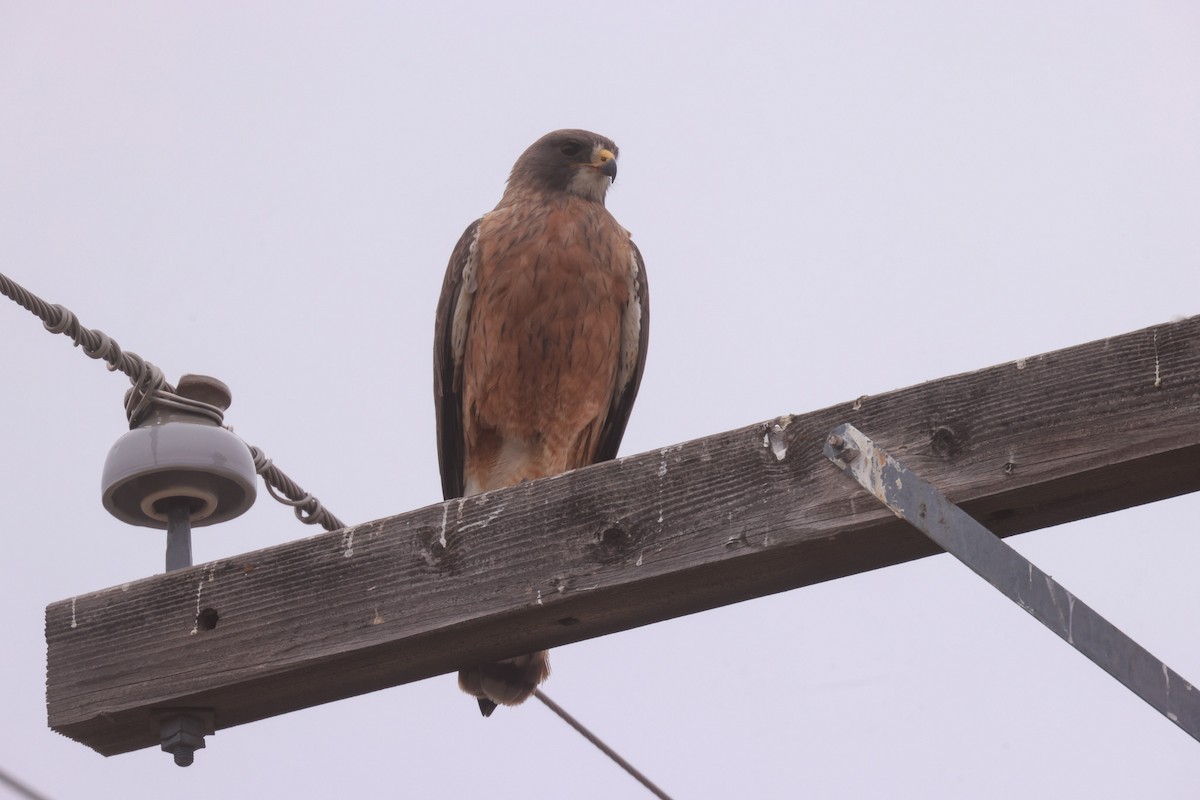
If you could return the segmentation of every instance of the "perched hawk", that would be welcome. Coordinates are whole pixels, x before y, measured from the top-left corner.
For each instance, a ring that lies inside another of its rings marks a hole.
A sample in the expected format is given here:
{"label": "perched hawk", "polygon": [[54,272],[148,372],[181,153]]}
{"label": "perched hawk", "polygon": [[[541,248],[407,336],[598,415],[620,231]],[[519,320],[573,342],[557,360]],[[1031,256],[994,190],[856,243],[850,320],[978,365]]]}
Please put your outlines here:
{"label": "perched hawk", "polygon": [[[477,494],[615,458],[643,373],[648,339],[648,289],[642,258],[630,235],[603,206],[606,192],[617,173],[617,146],[607,138],[582,130],[559,130],[538,139],[515,163],[499,205],[467,228],[451,255],[437,309],[434,349],[434,379],[440,468],[445,499]],[[483,664],[459,672],[459,687],[476,698],[486,717],[500,704],[516,705],[527,699],[550,672],[546,650],[493,664]]]}

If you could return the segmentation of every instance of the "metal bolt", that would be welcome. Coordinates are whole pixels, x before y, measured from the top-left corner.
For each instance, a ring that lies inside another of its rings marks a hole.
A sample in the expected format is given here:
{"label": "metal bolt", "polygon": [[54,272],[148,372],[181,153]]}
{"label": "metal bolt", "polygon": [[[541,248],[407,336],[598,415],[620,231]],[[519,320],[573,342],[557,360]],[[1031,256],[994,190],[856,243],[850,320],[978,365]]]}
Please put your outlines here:
{"label": "metal bolt", "polygon": [[192,557],[190,515],[189,508],[182,502],[178,501],[169,508],[168,517],[166,560],[166,571],[170,572],[192,566]]}
{"label": "metal bolt", "polygon": [[848,464],[857,458],[860,453],[858,449],[851,447],[841,435],[836,434],[832,434],[827,438],[827,443],[830,448],[835,451],[835,457],[842,462]]}
{"label": "metal bolt", "polygon": [[205,721],[199,717],[189,714],[175,714],[163,718],[160,723],[161,749],[172,754],[176,765],[186,767],[193,763],[195,750],[205,747],[204,737],[206,729]]}

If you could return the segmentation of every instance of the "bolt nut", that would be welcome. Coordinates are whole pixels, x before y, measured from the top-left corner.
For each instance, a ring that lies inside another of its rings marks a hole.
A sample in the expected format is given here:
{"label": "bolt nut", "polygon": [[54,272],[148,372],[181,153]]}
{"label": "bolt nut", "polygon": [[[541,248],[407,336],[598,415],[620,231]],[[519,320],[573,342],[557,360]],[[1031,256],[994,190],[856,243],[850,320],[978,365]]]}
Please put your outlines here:
{"label": "bolt nut", "polygon": [[182,767],[190,766],[193,762],[195,750],[205,748],[204,736],[207,729],[206,722],[199,717],[189,714],[175,714],[162,718],[160,725],[161,749],[173,755],[175,764]]}
{"label": "bolt nut", "polygon": [[831,434],[827,440],[827,444],[835,453],[834,457],[839,461],[845,464],[848,464],[856,459],[860,453],[859,450],[849,445],[845,438],[837,434]]}

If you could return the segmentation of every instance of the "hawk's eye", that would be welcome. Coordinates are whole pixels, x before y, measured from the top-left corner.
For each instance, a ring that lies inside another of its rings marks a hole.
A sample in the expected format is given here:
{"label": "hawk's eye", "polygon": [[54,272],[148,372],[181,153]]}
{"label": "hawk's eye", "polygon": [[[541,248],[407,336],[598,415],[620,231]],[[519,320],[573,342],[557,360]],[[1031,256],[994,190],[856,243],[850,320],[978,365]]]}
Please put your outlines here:
{"label": "hawk's eye", "polygon": [[580,153],[582,146],[579,142],[573,141],[568,141],[560,146],[560,151],[565,155],[569,157],[575,157]]}

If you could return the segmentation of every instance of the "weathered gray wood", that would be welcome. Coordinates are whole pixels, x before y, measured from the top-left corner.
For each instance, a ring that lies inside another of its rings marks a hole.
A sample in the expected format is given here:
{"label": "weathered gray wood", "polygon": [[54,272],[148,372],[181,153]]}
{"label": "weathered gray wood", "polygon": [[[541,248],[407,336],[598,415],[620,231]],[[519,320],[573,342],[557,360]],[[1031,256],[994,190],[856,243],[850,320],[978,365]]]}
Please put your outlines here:
{"label": "weathered gray wood", "polygon": [[1200,490],[1200,316],[817,411],[772,421],[468,500],[451,502],[54,603],[46,609],[50,727],[107,755],[158,744],[151,722],[155,710],[176,707],[212,708],[218,729],[450,671],[462,665],[579,640],[928,555],[935,547],[859,489],[821,454],[824,437],[839,422],[852,422],[996,532],[1006,535]]}

